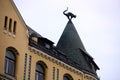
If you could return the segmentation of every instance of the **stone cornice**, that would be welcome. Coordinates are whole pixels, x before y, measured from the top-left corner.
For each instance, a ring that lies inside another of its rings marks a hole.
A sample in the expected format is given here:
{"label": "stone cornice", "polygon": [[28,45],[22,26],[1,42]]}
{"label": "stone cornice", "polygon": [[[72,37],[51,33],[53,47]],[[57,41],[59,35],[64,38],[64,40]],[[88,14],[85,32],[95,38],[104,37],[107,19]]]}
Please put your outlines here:
{"label": "stone cornice", "polygon": [[79,70],[73,67],[72,67],[65,63],[47,54],[43,52],[42,52],[39,50],[33,47],[30,47],[29,45],[29,50],[35,54],[36,54],[54,63],[66,69],[79,75],[84,75],[82,74],[84,73]]}
{"label": "stone cornice", "polygon": [[33,52],[33,53],[38,55],[56,64],[64,68],[65,69],[70,71],[78,75],[80,75],[85,78],[88,78],[94,80],[98,80],[96,78],[88,74],[86,74],[79,70],[61,61],[43,52],[33,47],[29,46],[28,49],[31,51],[29,52]]}

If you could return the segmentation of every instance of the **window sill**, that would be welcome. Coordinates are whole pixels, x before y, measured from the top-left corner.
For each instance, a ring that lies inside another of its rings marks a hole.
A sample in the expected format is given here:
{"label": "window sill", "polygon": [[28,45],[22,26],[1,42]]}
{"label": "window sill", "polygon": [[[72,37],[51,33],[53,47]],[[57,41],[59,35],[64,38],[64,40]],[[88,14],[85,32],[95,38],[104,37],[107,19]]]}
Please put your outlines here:
{"label": "window sill", "polygon": [[15,34],[12,35],[14,39],[16,36]]}
{"label": "window sill", "polygon": [[13,33],[9,32],[8,35],[11,36],[12,34]]}
{"label": "window sill", "polygon": [[7,34],[7,30],[2,31],[6,34]]}
{"label": "window sill", "polygon": [[12,33],[7,31],[8,30],[4,30],[3,32],[4,34],[8,34],[8,35],[13,37],[14,39],[16,36],[16,35]]}
{"label": "window sill", "polygon": [[16,80],[15,77],[11,76],[7,74],[0,74],[0,76],[4,79],[15,80]]}

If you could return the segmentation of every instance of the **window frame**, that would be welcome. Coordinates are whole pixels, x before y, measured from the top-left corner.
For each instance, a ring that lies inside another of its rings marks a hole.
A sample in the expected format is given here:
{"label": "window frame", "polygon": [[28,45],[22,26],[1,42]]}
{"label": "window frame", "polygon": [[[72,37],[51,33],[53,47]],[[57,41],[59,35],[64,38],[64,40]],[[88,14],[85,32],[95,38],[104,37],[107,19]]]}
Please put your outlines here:
{"label": "window frame", "polygon": [[9,22],[9,32],[12,32],[12,19],[10,17]]}
{"label": "window frame", "polygon": [[17,23],[18,22],[14,21],[13,28],[13,33],[15,36],[16,33],[16,29]]}
{"label": "window frame", "polygon": [[[73,79],[73,78],[70,74],[66,73],[65,75],[64,73],[63,80],[74,80]],[[66,78],[67,79],[65,79],[65,78]]]}
{"label": "window frame", "polygon": [[8,17],[6,16],[5,15],[4,22],[4,30],[7,30],[8,21]]}
{"label": "window frame", "polygon": [[[13,51],[10,50],[6,50],[5,61],[5,65],[4,63],[5,67],[4,68],[5,74],[7,74],[11,76],[15,76],[15,70],[16,60],[15,53],[14,55]],[[6,52],[8,52],[8,51],[13,55],[14,59],[12,59],[12,58],[7,56],[7,54],[10,54]]]}
{"label": "window frame", "polygon": [[[42,65],[38,63],[37,62],[36,66],[35,79],[36,80],[40,80],[40,79],[42,75],[42,80],[45,80],[45,68],[42,66],[44,65]],[[37,69],[37,65],[41,67],[42,68],[39,70],[38,71]],[[42,69],[42,71],[40,71],[41,70]]]}
{"label": "window frame", "polygon": [[[64,76],[63,80],[70,80],[67,76]],[[65,78],[66,78],[67,79],[65,79]]]}

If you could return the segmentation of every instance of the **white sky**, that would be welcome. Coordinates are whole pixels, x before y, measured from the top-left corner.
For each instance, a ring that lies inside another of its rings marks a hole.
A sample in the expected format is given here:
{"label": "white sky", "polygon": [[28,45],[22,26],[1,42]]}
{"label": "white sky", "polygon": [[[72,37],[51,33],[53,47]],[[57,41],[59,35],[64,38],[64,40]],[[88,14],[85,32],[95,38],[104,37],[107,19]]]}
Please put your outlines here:
{"label": "white sky", "polygon": [[120,80],[120,76],[119,78],[120,72],[120,65],[119,61],[120,53],[120,8],[120,0],[14,0],[14,1],[18,8],[26,24],[32,28],[44,37],[48,38],[49,39],[57,44],[58,41],[66,25],[68,20],[62,13],[67,7],[69,7],[69,11],[72,12],[77,15],[77,18],[76,18],[72,20],[79,34],[86,49],[90,55],[92,55],[95,61],[101,69],[98,71],[97,72],[101,80]]}

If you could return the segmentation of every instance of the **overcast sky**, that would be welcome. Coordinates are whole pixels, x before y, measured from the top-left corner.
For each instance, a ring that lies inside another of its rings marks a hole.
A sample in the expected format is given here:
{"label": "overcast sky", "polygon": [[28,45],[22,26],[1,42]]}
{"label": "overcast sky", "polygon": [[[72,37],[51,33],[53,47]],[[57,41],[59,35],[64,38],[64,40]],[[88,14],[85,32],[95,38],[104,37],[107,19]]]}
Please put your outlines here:
{"label": "overcast sky", "polygon": [[72,12],[78,16],[76,18],[72,20],[87,51],[94,59],[100,68],[99,72],[98,70],[97,73],[101,80],[120,80],[120,0],[14,0],[14,1],[20,12],[26,24],[32,28],[44,37],[48,38],[49,39],[54,42],[55,42],[55,46],[56,45],[68,21],[67,16],[66,18],[63,14],[63,11],[68,7],[69,7],[69,11]]}

